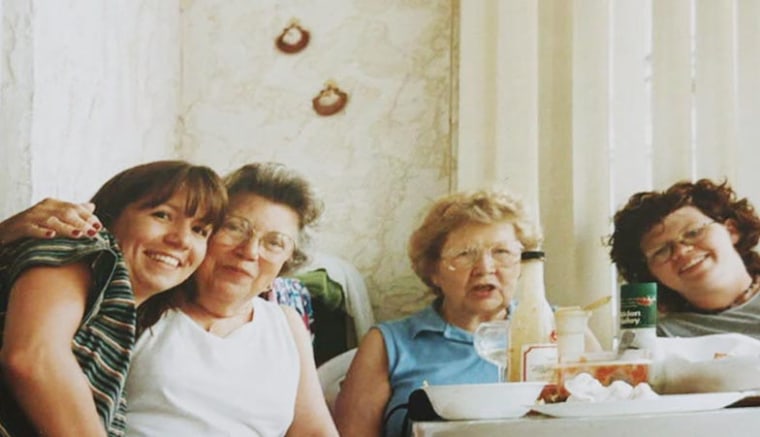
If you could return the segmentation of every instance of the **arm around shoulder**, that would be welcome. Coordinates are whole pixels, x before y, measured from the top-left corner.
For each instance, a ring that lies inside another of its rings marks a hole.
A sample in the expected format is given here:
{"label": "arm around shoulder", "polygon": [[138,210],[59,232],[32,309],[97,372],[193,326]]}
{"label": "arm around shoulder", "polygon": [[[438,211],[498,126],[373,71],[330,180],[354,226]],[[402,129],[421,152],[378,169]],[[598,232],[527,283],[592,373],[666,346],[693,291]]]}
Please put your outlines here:
{"label": "arm around shoulder", "polygon": [[363,338],[338,395],[335,408],[336,422],[341,435],[354,436],[379,437],[382,432],[384,411],[392,393],[389,376],[389,364],[384,340],[382,334],[377,328],[373,328]]}
{"label": "arm around shoulder", "polygon": [[93,213],[95,205],[91,203],[84,203],[78,204],[62,201],[56,199],[46,198],[29,208],[7,219],[0,222],[0,245],[11,243],[22,238],[52,238],[56,236],[64,236],[72,238],[78,238],[86,236],[93,236],[102,226],[99,220]]}

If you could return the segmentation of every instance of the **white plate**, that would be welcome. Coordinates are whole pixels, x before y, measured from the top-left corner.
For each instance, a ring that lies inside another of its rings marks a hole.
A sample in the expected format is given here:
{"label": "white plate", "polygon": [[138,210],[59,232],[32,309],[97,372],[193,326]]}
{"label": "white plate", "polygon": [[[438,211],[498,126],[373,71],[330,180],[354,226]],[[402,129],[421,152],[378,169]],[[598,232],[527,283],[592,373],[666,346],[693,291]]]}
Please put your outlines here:
{"label": "white plate", "polygon": [[532,410],[551,416],[560,417],[590,417],[623,415],[705,411],[723,408],[746,397],[747,393],[735,392],[722,392],[716,393],[673,395],[664,395],[655,399],[637,400],[627,400],[600,402],[568,402],[538,405],[532,405]]}
{"label": "white plate", "polygon": [[442,418],[450,420],[500,419],[521,417],[531,410],[530,406],[538,397],[546,383],[540,382],[520,382],[518,383],[495,383],[473,384],[443,385],[433,385],[422,388],[427,394],[433,408]]}

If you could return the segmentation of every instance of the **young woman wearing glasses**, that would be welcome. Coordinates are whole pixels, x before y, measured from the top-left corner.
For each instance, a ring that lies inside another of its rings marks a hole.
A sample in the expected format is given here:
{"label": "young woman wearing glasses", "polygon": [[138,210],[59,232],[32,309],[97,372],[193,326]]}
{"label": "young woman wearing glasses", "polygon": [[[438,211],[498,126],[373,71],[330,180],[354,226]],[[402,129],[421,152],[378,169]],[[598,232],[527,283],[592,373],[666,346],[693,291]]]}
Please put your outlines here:
{"label": "young woman wearing glasses", "polygon": [[540,230],[527,215],[521,202],[507,194],[496,192],[457,193],[440,199],[431,208],[420,227],[411,235],[408,250],[413,269],[436,297],[431,306],[403,320],[381,323],[366,334],[361,343],[336,401],[336,422],[342,436],[380,436],[385,425],[389,436],[402,436],[404,413],[391,414],[387,425],[383,419],[396,407],[407,402],[410,393],[425,381],[434,384],[497,382],[497,374],[493,365],[480,358],[474,350],[472,333],[481,322],[505,318],[520,272],[520,254],[524,248],[536,248],[541,240]]}
{"label": "young woman wearing glasses", "polygon": [[740,199],[726,182],[716,183],[706,178],[693,182],[680,182],[663,191],[650,191],[634,194],[614,216],[614,232],[609,239],[611,258],[623,279],[629,282],[644,282],[653,281],[658,283],[658,336],[692,336],[731,332],[741,333],[760,338],[760,300],[757,296],[760,289],[760,256],[754,250],[760,236],[760,219],[751,203],[745,198]]}

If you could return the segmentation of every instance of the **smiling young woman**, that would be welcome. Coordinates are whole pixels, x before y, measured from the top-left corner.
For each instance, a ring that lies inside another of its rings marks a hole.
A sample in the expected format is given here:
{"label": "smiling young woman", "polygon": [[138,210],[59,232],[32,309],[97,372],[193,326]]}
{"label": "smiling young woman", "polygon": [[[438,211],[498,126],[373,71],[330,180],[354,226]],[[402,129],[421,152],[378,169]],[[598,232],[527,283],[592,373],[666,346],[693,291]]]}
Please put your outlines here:
{"label": "smiling young woman", "polygon": [[658,282],[658,334],[662,336],[692,336],[730,332],[738,332],[760,338],[760,280],[760,255],[754,250],[760,236],[760,220],[752,204],[745,198],[739,198],[726,182],[716,183],[705,178],[694,182],[680,182],[663,191],[648,191],[634,194],[623,208],[616,213],[614,219],[615,231],[609,239],[611,257],[623,279],[629,282]]}
{"label": "smiling young woman", "polygon": [[[133,207],[120,196],[96,196],[97,210],[107,227],[123,228],[130,240],[123,243],[125,258],[131,256],[144,271],[138,276],[143,288],[150,290],[188,265],[202,263],[193,277],[168,292],[156,294],[135,309],[134,302],[121,298],[114,301],[127,307],[127,318],[119,324],[134,341],[136,316],[139,337],[134,345],[119,351],[132,359],[126,386],[130,397],[124,433],[123,401],[118,405],[119,415],[107,429],[117,435],[137,436],[219,434],[242,436],[291,435],[338,436],[319,384],[309,335],[296,311],[256,297],[270,288],[277,276],[291,272],[307,260],[305,249],[311,227],[319,218],[323,207],[308,181],[292,169],[277,163],[254,163],[243,166],[216,184],[221,193],[198,192],[192,183],[185,201],[173,197],[175,184],[160,178],[157,191]],[[90,244],[88,228],[99,222],[88,205],[77,205],[49,199],[0,225],[0,239],[14,240],[23,237],[50,238],[49,232],[83,238],[79,244]],[[181,222],[183,230],[168,234],[159,247],[154,233],[169,222]],[[190,255],[196,237],[210,235],[206,257]],[[213,229],[203,221],[183,220],[183,214],[197,213],[202,217],[214,217]],[[108,186],[131,192],[134,186],[121,177]],[[213,206],[226,200],[228,194],[231,201],[225,215]],[[70,424],[70,435],[99,435],[85,433]],[[124,386],[123,375],[119,374],[119,395]],[[8,405],[0,398],[0,410]],[[39,323],[31,317],[29,323]]]}
{"label": "smiling young woman", "polygon": [[[221,221],[226,205],[226,192],[221,180],[211,169],[179,161],[158,161],[127,169],[110,179],[92,199],[104,227],[85,238],[73,240],[62,238],[20,241],[4,248],[0,261],[0,331],[3,337],[0,352],[0,435],[121,435],[125,426],[125,404],[124,387],[136,338],[136,308],[140,302],[187,279],[205,256],[207,238]],[[24,235],[25,222],[40,215],[22,213],[15,222]]]}

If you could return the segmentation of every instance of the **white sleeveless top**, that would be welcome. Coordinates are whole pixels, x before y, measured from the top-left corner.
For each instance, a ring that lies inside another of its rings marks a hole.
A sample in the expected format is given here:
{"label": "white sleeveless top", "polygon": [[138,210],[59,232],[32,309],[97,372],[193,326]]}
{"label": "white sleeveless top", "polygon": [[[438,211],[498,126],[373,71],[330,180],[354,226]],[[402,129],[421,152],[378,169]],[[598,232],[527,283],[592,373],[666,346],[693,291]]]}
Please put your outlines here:
{"label": "white sleeveless top", "polygon": [[127,407],[127,436],[284,436],[293,419],[300,369],[298,352],[284,312],[277,304],[254,298],[254,319],[224,338],[208,333],[181,311],[171,309],[151,328],[138,339],[126,385]]}

